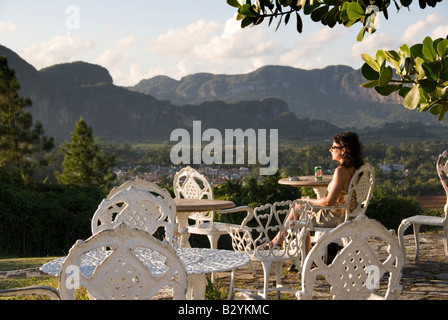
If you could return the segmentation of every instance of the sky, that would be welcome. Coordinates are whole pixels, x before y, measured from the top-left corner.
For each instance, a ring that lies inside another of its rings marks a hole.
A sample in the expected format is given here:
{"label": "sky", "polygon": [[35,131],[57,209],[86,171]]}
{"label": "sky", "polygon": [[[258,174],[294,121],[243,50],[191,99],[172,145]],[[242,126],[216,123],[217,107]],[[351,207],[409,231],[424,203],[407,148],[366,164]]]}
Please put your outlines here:
{"label": "sky", "polygon": [[228,5],[225,0],[171,0],[167,1],[141,0],[38,0],[0,0],[0,44],[14,51],[38,70],[57,64],[80,61],[101,65],[109,71],[116,85],[132,86],[145,79],[160,75],[165,75],[178,80],[189,74],[204,72],[219,74],[239,74],[251,72],[265,65],[280,65],[306,69],[320,69],[330,65],[347,65],[359,70],[363,63],[361,53],[374,55],[378,49],[397,50],[402,43],[410,45],[422,41],[426,35],[435,38],[448,36],[448,1],[444,0],[434,8],[420,9],[416,0],[409,9],[403,9],[397,12],[391,4],[388,21],[381,15],[379,27],[376,33],[366,35],[361,43],[355,40],[361,27],[360,23],[348,29],[340,25],[330,28],[311,21],[309,16],[302,16],[304,23],[303,34],[296,31],[294,17],[287,26],[283,24],[275,32],[276,22],[269,27],[267,23],[254,27],[241,28],[235,17],[236,9]]}

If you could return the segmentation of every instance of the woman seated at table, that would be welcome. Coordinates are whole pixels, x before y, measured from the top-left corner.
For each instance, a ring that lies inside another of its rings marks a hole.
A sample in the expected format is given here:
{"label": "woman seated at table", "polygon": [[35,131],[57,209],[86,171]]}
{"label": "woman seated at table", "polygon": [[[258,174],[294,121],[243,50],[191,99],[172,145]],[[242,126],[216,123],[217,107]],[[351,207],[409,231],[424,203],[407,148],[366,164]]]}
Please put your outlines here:
{"label": "woman seated at table", "polygon": [[[335,169],[332,180],[328,186],[326,196],[319,199],[308,199],[313,205],[324,206],[337,206],[345,203],[347,196],[349,185],[355,171],[364,164],[363,155],[363,147],[356,133],[347,131],[337,134],[333,139],[333,143],[329,150],[332,156],[332,159],[339,162],[339,166]],[[335,227],[343,222],[345,218],[345,212],[342,210],[329,210],[322,209],[311,213],[310,219],[314,226],[319,227]],[[272,245],[280,245],[283,241],[283,233],[279,233],[271,242]],[[307,253],[310,248],[310,238],[308,235],[306,246]],[[294,217],[294,211],[292,210],[286,220],[292,220]]]}

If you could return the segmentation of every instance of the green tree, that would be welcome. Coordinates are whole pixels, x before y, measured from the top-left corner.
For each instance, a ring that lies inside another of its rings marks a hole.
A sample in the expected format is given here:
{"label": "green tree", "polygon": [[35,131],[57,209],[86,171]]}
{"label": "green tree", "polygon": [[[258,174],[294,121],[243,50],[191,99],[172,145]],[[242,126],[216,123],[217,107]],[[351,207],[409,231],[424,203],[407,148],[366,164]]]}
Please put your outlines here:
{"label": "green tree", "polygon": [[64,155],[63,166],[62,172],[54,172],[59,183],[66,184],[72,184],[84,186],[98,186],[106,189],[115,177],[113,171],[113,167],[115,163],[114,156],[107,154],[98,147],[95,143],[92,134],[92,129],[81,117],[76,124],[74,131],[71,134],[71,141],[65,143],[61,150]]}
{"label": "green tree", "polygon": [[8,67],[6,58],[2,56],[0,59],[0,166],[9,170],[16,171],[22,175],[31,175],[36,164],[32,157],[42,151],[49,151],[54,147],[53,138],[48,138],[43,135],[44,131],[41,123],[37,121],[33,124],[32,115],[28,112],[24,112],[24,108],[32,106],[31,100],[27,98],[23,98],[19,97],[19,93],[20,86],[13,70]]}
{"label": "green tree", "polygon": [[[375,59],[366,54],[361,55],[366,62],[362,68],[362,74],[369,81],[363,84],[362,87],[375,89],[379,94],[386,96],[398,91],[403,98],[403,105],[410,110],[429,111],[441,121],[448,110],[448,39],[433,39],[426,37],[421,44],[415,44],[410,48],[405,44],[401,46],[398,52],[393,50],[388,51],[378,50]],[[278,19],[277,29],[283,21],[288,24],[292,16],[296,16],[296,28],[300,34],[303,29],[302,15],[310,16],[311,20],[332,28],[337,24],[342,24],[347,27],[351,27],[357,24],[363,24],[356,40],[361,42],[366,32],[373,33],[377,30],[381,12],[387,20],[389,7],[393,3],[397,11],[410,6],[413,0],[303,0],[246,0],[244,4],[237,0],[227,0],[228,4],[238,9],[237,20],[241,20],[241,28],[259,25],[267,19],[270,26],[274,19]],[[434,7],[443,0],[419,0],[419,5],[423,9],[428,5]],[[394,78],[394,69],[399,79]]]}

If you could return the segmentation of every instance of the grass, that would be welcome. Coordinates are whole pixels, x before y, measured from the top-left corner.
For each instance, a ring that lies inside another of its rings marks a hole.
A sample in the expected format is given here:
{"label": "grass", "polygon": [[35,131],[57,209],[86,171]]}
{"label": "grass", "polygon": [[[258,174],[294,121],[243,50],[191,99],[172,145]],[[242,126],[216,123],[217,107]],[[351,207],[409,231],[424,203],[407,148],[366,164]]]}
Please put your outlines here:
{"label": "grass", "polygon": [[23,269],[36,268],[41,266],[47,262],[56,259],[56,257],[34,257],[32,258],[0,258],[0,272],[4,271],[19,270]]}
{"label": "grass", "polygon": [[[57,288],[59,282],[57,277],[48,275],[49,276],[45,276],[22,277],[0,278],[0,289],[4,289],[17,288],[31,286],[49,286]],[[0,258],[0,272],[26,269],[37,268],[47,262],[55,259],[57,257],[34,257],[30,258]],[[41,296],[35,296],[32,295],[28,296],[22,296],[10,298],[0,298],[0,299],[5,300],[11,299],[18,300],[40,300],[45,298]]]}

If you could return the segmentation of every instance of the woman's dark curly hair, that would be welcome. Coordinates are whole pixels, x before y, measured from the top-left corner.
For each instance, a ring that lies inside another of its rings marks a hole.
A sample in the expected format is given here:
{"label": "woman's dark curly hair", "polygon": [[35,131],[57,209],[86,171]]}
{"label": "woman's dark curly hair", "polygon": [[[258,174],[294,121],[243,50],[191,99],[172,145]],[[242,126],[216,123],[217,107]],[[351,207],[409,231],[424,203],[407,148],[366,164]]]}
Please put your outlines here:
{"label": "woman's dark curly hair", "polygon": [[358,134],[350,131],[346,131],[338,134],[333,138],[334,142],[340,145],[345,148],[345,152],[342,156],[344,161],[343,161],[342,165],[346,167],[354,166],[356,170],[357,169],[364,164],[363,155],[363,150],[364,148],[362,144],[359,140]]}

